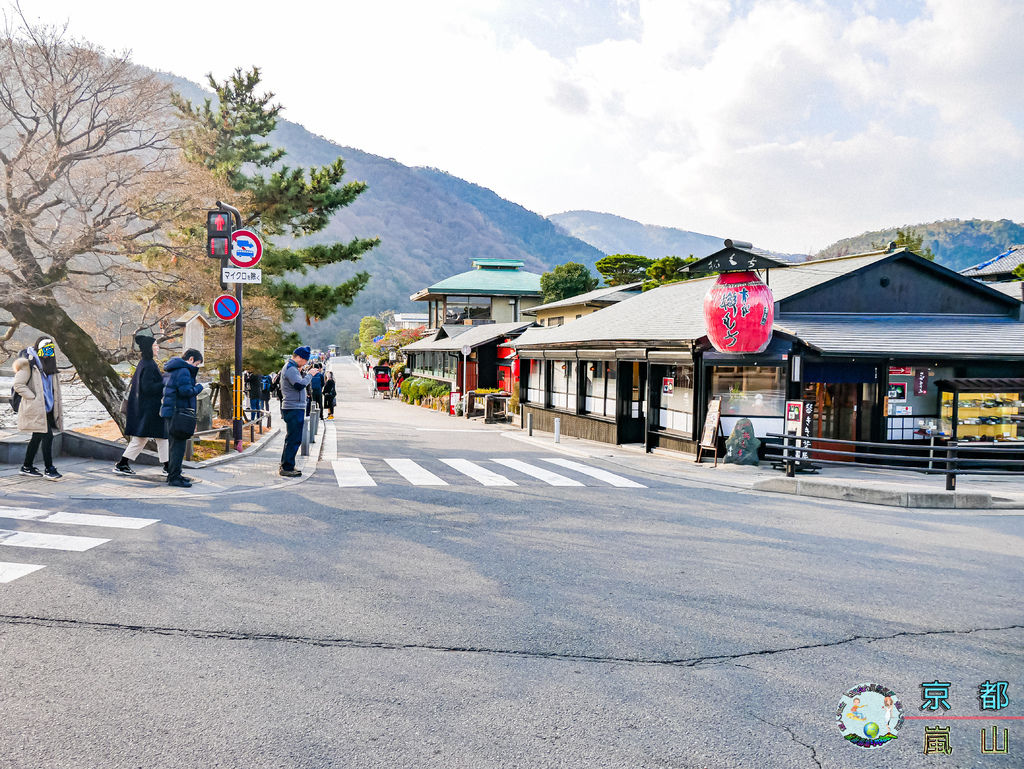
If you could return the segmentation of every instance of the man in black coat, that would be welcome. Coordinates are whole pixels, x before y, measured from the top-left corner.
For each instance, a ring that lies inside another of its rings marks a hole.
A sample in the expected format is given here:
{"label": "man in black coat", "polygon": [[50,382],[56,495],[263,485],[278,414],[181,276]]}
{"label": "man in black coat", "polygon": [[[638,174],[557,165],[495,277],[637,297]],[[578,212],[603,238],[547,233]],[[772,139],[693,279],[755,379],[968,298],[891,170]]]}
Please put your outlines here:
{"label": "man in black coat", "polygon": [[160,350],[155,339],[147,335],[139,334],[134,339],[140,350],[141,358],[135,369],[126,403],[126,423],[125,434],[130,439],[122,457],[114,467],[114,473],[129,476],[137,474],[130,465],[139,455],[149,440],[154,438],[165,475],[168,469],[169,449],[164,420],[160,415],[164,383],[160,368],[155,359]]}

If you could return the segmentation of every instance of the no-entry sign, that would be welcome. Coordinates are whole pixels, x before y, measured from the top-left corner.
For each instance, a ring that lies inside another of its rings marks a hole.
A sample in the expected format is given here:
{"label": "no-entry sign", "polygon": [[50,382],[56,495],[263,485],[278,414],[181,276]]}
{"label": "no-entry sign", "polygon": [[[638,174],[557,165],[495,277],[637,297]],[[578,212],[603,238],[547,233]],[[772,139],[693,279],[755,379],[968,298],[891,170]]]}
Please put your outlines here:
{"label": "no-entry sign", "polygon": [[244,229],[239,229],[232,232],[232,249],[229,259],[231,263],[237,267],[245,269],[254,267],[261,260],[263,249],[262,242],[254,232]]}
{"label": "no-entry sign", "polygon": [[227,322],[233,320],[238,316],[240,309],[240,305],[236,297],[228,294],[224,294],[217,297],[213,304],[213,311],[216,317]]}

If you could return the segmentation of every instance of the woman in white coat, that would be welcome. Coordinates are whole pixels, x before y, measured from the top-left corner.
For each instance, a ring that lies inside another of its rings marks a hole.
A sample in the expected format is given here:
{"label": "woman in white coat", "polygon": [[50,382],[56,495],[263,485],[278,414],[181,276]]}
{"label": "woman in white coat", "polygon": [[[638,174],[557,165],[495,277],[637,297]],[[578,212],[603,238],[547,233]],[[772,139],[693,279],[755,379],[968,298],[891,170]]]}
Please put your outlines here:
{"label": "woman in white coat", "polygon": [[[32,434],[27,449],[25,459],[20,471],[22,475],[56,481],[62,478],[53,463],[52,451],[53,433],[63,429],[62,397],[57,367],[54,341],[48,337],[41,337],[34,346],[23,351],[15,361],[13,389],[21,399],[18,411],[18,429]],[[42,473],[32,464],[41,445],[45,468]]]}

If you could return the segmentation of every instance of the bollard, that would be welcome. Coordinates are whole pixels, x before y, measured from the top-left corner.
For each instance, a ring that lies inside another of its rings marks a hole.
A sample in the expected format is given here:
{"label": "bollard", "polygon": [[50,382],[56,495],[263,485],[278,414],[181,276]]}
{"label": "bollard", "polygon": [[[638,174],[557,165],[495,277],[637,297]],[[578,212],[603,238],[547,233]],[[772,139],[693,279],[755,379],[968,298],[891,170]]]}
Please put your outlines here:
{"label": "bollard", "polygon": [[532,437],[533,433],[533,412],[527,414],[527,425],[528,435]]}
{"label": "bollard", "polygon": [[310,421],[305,419],[303,423],[301,445],[300,452],[302,456],[309,456],[310,431]]}
{"label": "bollard", "polygon": [[311,409],[310,420],[310,442],[315,443],[317,437],[319,425],[319,410],[315,407]]}
{"label": "bollard", "polygon": [[560,443],[560,425],[561,419],[556,417],[554,420],[554,443]]}

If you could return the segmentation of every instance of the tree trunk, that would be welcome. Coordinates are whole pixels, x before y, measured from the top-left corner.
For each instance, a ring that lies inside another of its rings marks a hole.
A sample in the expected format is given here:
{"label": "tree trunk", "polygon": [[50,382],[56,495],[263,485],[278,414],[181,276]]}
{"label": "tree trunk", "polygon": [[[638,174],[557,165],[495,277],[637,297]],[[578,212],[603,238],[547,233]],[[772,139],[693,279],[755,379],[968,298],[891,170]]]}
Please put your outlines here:
{"label": "tree trunk", "polygon": [[125,428],[125,418],[121,411],[121,404],[126,393],[126,386],[124,380],[105,359],[104,354],[96,344],[90,335],[75,322],[52,297],[27,297],[7,302],[3,307],[19,321],[52,337],[60,350],[72,364],[81,380],[102,405],[123,432]]}

